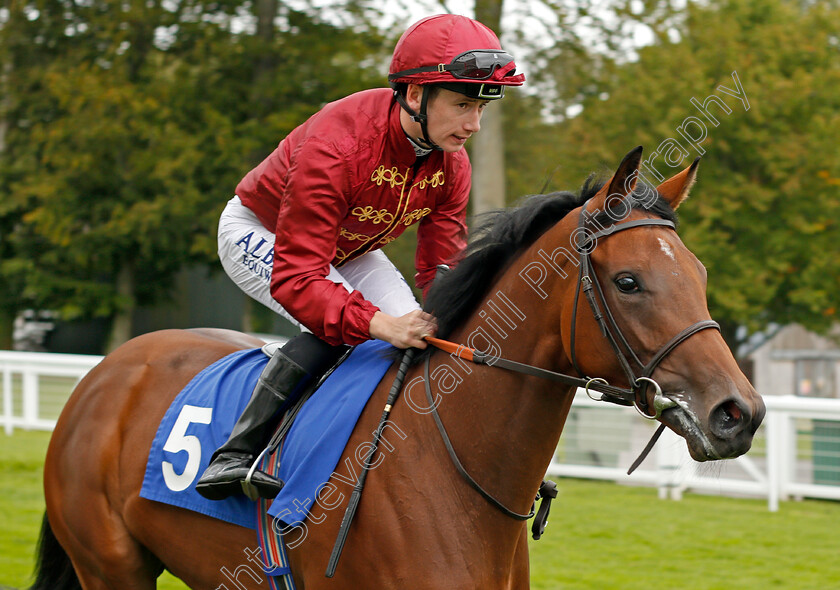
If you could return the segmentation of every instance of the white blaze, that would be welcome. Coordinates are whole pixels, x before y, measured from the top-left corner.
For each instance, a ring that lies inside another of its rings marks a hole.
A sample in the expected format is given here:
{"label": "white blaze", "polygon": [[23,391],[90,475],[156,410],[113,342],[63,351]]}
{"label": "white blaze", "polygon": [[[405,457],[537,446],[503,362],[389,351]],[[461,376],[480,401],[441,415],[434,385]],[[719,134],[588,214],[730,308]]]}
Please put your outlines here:
{"label": "white blaze", "polygon": [[657,238],[661,249],[664,254],[676,262],[673,251],[670,246],[666,241],[661,238]]}

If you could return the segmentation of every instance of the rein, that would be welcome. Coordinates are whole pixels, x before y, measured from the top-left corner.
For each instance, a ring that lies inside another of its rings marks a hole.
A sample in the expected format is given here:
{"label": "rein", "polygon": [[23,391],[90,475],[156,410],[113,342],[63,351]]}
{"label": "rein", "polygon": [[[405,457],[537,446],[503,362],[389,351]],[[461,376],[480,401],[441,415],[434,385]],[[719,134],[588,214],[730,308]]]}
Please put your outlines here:
{"label": "rein", "polygon": [[[580,256],[579,275],[575,294],[571,328],[571,363],[579,375],[585,375],[580,369],[575,354],[575,323],[580,292],[583,293],[604,336],[608,341],[631,385],[630,389],[613,386],[601,377],[576,377],[492,355],[448,341],[428,336],[424,338],[428,343],[463,360],[549,380],[584,389],[587,395],[594,400],[634,407],[646,419],[657,420],[665,410],[678,406],[677,402],[663,394],[660,386],[651,376],[662,360],[680,344],[699,331],[712,328],[719,330],[719,325],[713,320],[699,321],[684,329],[672,338],[656,352],[647,364],[643,364],[621,331],[608,305],[590,257],[600,238],[605,238],[620,231],[639,227],[660,226],[675,230],[674,223],[665,219],[651,218],[616,224],[596,232],[589,231],[586,222],[587,202],[583,205],[577,229],[588,236],[583,245],[576,245]],[[543,481],[529,513],[519,513],[508,508],[488,492],[468,473],[459,459],[434,404],[429,373],[431,353],[425,358],[424,371],[425,391],[433,417],[445,446],[456,469],[472,488],[502,513],[517,520],[527,520],[535,515],[536,500],[543,500],[532,527],[533,536],[536,540],[544,533],[551,502],[557,495],[555,482]],[[359,502],[366,477],[371,467],[383,426],[401,390],[406,373],[413,359],[416,349],[409,349],[405,351],[362,471],[348,503],[328,565],[326,576],[333,577]],[[644,460],[665,428],[661,423],[650,441],[628,471],[632,473]],[[654,386],[653,415],[649,414],[645,393],[649,385]],[[632,367],[631,362],[642,368],[638,377]],[[590,391],[600,391],[600,397],[593,397]]]}
{"label": "rein", "polygon": [[[429,344],[460,359],[479,364],[491,366],[584,389],[588,396],[594,400],[634,407],[645,419],[658,420],[663,411],[678,406],[677,402],[663,394],[660,386],[651,376],[662,360],[680,344],[696,333],[706,329],[720,329],[719,324],[711,319],[699,321],[682,330],[661,347],[646,364],[641,361],[622,332],[606,300],[590,257],[599,239],[632,228],[654,226],[666,227],[675,230],[674,222],[655,218],[637,220],[614,225],[596,232],[587,231],[585,212],[587,203],[583,205],[577,228],[588,236],[584,244],[576,247],[580,256],[579,273],[574,302],[571,331],[571,361],[579,375],[586,375],[580,369],[575,354],[575,323],[580,292],[583,293],[604,336],[608,341],[631,385],[629,389],[612,386],[605,379],[597,377],[576,377],[492,355],[448,341],[432,337],[424,338]],[[520,514],[506,507],[477,483],[460,462],[433,403],[429,374],[430,355],[426,355],[424,371],[424,380],[427,400],[432,408],[432,414],[451,459],[457,470],[468,483],[492,505],[508,516],[522,521],[534,515],[533,507],[530,514]],[[629,468],[628,474],[632,473],[646,458],[665,428],[664,423],[660,425],[640,455]],[[651,416],[645,394],[649,384],[655,388]],[[638,365],[642,372],[637,376],[630,363]],[[600,397],[592,397],[591,390],[601,392]]]}
{"label": "rein", "polygon": [[327,567],[325,576],[331,579],[334,575],[349,532],[349,528],[355,516],[367,476],[373,465],[373,458],[376,452],[386,424],[395,403],[401,391],[406,374],[418,349],[410,348],[404,351],[396,376],[388,395],[378,427],[374,433],[374,437],[364,461],[363,468],[349,499]]}
{"label": "rein", "polygon": [[519,520],[527,520],[534,516],[535,512],[533,505],[529,513],[519,513],[509,509],[488,492],[482,488],[466,470],[458,458],[450,439],[442,422],[433,399],[431,390],[429,373],[430,359],[431,355],[428,355],[425,360],[424,367],[424,379],[425,391],[431,412],[445,446],[456,469],[469,484],[474,489],[491,504],[507,516]]}

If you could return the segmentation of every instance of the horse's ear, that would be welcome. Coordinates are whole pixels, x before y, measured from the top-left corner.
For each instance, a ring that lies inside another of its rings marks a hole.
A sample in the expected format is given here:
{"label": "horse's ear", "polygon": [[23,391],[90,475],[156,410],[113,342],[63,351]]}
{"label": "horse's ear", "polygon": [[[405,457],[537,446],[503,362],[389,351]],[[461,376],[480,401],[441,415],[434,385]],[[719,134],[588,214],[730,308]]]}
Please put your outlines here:
{"label": "horse's ear", "polygon": [[631,193],[635,186],[638,175],[638,170],[641,160],[643,149],[641,145],[632,150],[623,158],[616,171],[611,178],[592,198],[592,203],[588,208],[590,211],[603,210],[606,202],[609,197],[622,199]]}
{"label": "horse's ear", "polygon": [[685,201],[696,179],[697,170],[699,165],[700,157],[698,156],[689,167],[680,172],[664,182],[657,187],[658,191],[675,211],[681,203]]}

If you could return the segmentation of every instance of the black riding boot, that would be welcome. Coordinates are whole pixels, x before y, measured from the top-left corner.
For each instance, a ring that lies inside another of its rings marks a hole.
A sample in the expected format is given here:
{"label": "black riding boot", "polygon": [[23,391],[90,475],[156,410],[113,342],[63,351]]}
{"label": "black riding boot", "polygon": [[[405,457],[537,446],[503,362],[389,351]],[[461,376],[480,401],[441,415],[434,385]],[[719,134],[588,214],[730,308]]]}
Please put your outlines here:
{"label": "black riding boot", "polygon": [[[276,416],[281,408],[296,401],[307,387],[335,364],[348,347],[332,347],[309,333],[302,333],[292,339],[274,353],[262,373],[249,401],[226,442],[216,450],[206,470],[196,484],[196,490],[203,496],[212,500],[221,500],[233,495],[243,492],[243,484],[257,454],[262,451],[277,423]],[[283,482],[256,469],[249,481],[260,496],[266,498],[274,498],[284,486]]]}

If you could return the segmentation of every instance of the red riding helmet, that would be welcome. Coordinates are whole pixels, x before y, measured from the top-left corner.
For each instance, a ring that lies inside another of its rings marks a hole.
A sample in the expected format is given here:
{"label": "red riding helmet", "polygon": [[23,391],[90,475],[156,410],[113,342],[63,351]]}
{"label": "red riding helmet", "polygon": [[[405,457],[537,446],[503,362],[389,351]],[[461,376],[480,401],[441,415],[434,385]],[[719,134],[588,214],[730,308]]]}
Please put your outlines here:
{"label": "red riding helmet", "polygon": [[521,86],[525,80],[524,74],[515,74],[516,66],[513,56],[501,49],[498,38],[492,30],[475,20],[459,15],[446,14],[427,17],[417,22],[404,32],[395,47],[390,67],[388,79],[392,86],[402,83],[411,83],[420,85],[442,84],[447,88],[471,97],[490,100],[502,98],[504,94],[504,86]]}
{"label": "red riding helmet", "polygon": [[[503,98],[505,86],[521,86],[525,80],[524,74],[516,74],[516,66],[513,56],[501,49],[500,42],[493,31],[478,21],[460,15],[444,14],[424,18],[407,29],[396,44],[392,58],[388,79],[395,92],[395,98],[412,119],[421,124],[423,147],[441,149],[428,138],[427,119],[428,87],[433,84],[475,99],[492,100]],[[404,92],[406,84],[415,84],[424,86],[419,114],[405,102]]]}

